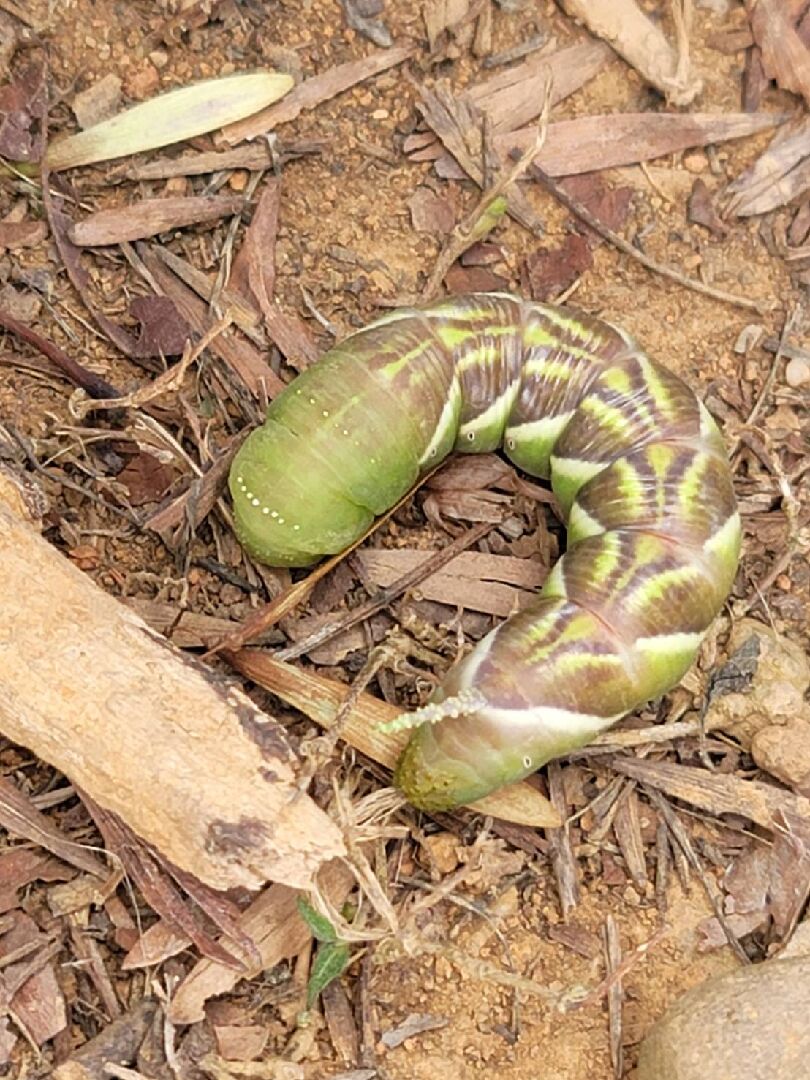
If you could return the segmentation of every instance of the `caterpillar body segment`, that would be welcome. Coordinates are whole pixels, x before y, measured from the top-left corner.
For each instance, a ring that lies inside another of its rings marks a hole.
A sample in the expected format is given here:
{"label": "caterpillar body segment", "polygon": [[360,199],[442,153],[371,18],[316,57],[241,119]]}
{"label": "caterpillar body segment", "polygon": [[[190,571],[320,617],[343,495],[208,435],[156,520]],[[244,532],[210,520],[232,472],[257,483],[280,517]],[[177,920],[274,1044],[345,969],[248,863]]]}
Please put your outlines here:
{"label": "caterpillar body segment", "polygon": [[265,424],[247,438],[232,467],[230,482],[239,539],[257,559],[271,564],[301,566],[345,548],[449,451],[484,452],[500,448],[521,469],[550,481],[568,522],[568,547],[533,605],[496,628],[448,676],[400,759],[395,780],[413,803],[431,810],[462,805],[531,772],[550,759],[584,744],[628,712],[675,685],[694,660],[700,642],[731,589],[739,556],[740,526],[726,453],[715,422],[684,382],[644,354],[628,335],[596,318],[499,294],[474,294],[426,307],[396,311],[346,339],[290,385],[270,406]]}

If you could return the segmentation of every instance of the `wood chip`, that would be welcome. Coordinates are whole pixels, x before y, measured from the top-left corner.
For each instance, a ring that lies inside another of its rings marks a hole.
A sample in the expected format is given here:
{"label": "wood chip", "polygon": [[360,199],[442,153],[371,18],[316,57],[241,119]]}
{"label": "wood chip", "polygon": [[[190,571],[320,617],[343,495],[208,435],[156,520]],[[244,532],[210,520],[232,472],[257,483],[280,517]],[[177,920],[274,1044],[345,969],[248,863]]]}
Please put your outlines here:
{"label": "wood chip", "polygon": [[789,7],[783,0],[746,0],[753,35],[761,50],[763,69],[768,78],[774,79],[781,88],[798,94],[804,98],[806,104],[810,106],[810,53],[795,28],[795,18],[791,17]]}
{"label": "wood chip", "polygon": [[216,220],[239,213],[245,206],[244,199],[232,196],[191,196],[146,199],[126,207],[101,210],[74,224],[69,230],[69,237],[74,244],[81,246],[102,246],[144,239],[175,228]]}
{"label": "wood chip", "polygon": [[223,141],[229,145],[256,138],[287,122],[294,120],[302,111],[312,109],[340,93],[408,59],[414,52],[413,46],[395,46],[386,50],[380,50],[363,59],[344,63],[303,81],[280,102],[238,123],[224,127],[221,136]]}
{"label": "wood chip", "polygon": [[660,91],[672,105],[688,106],[702,89],[702,81],[690,72],[687,55],[676,53],[657,24],[632,0],[562,0],[562,6],[569,15],[586,26],[592,33],[608,42],[648,83]]}
{"label": "wood chip", "polygon": [[[531,560],[474,552],[463,552],[442,569],[420,583],[417,590],[420,597],[454,606],[505,617],[523,608],[533,601],[544,577],[543,568]],[[374,584],[389,586],[404,574],[427,561],[432,553],[405,549],[376,549],[362,548],[354,554]]]}

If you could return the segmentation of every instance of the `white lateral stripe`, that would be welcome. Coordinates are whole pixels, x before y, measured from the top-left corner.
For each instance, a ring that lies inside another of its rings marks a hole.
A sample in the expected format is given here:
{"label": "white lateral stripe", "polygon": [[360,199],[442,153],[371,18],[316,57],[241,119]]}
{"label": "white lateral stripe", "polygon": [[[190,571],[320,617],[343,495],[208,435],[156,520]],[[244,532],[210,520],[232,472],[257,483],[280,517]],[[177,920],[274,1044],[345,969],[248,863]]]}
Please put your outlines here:
{"label": "white lateral stripe", "polygon": [[428,463],[433,455],[438,449],[446,437],[450,428],[455,424],[459,403],[460,387],[458,381],[454,378],[445,402],[433,435],[418,463],[420,467]]}
{"label": "white lateral stripe", "polygon": [[587,737],[609,727],[626,714],[623,712],[607,717],[575,712],[551,706],[539,706],[518,710],[489,707],[483,708],[479,714],[497,724],[509,727],[540,732],[544,729],[557,733],[570,733],[577,737]]}
{"label": "white lateral stripe", "polygon": [[581,486],[607,467],[606,463],[589,461],[582,459],[558,457],[552,454],[550,463],[552,474],[577,482]]}
{"label": "white lateral stripe", "polygon": [[640,638],[636,640],[635,647],[644,652],[658,654],[669,652],[678,653],[690,650],[697,650],[705,635],[703,632],[674,632],[672,633]]}
{"label": "white lateral stripe", "polygon": [[464,436],[471,432],[476,432],[486,428],[495,423],[504,423],[513,405],[521,384],[517,381],[508,386],[504,392],[498,397],[480,414],[461,426],[459,430],[459,435]]}
{"label": "white lateral stripe", "polygon": [[735,510],[717,532],[703,544],[703,550],[712,555],[723,552],[736,537],[740,533],[741,523],[739,512]]}
{"label": "white lateral stripe", "polygon": [[547,416],[537,420],[528,422],[508,428],[506,432],[507,438],[512,438],[516,440],[534,439],[543,440],[558,436],[574,415],[574,409],[554,416]]}
{"label": "white lateral stripe", "polygon": [[568,533],[575,532],[579,538],[600,535],[606,532],[605,526],[585,510],[579,503],[575,501],[569,514]]}

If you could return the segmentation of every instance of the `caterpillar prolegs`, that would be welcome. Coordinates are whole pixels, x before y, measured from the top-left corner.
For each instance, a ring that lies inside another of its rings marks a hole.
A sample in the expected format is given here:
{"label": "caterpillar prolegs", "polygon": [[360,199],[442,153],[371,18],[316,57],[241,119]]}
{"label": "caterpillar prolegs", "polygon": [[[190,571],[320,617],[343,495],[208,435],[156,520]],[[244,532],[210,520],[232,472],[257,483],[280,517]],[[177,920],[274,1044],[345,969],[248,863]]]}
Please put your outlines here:
{"label": "caterpillar prolegs", "polygon": [[420,473],[454,450],[471,452],[503,450],[519,468],[550,481],[568,524],[567,548],[533,604],[492,631],[454,668],[424,711],[396,770],[395,781],[412,803],[429,810],[469,803],[588,741],[633,709],[675,685],[692,663],[701,640],[729,593],[738,566],[740,527],[728,462],[719,429],[692,391],[670,371],[647,357],[626,333],[593,317],[501,294],[476,294],[388,314],[330,350],[271,403],[265,423],[248,437],[233,464],[230,480],[239,539],[256,559],[274,565],[303,566],[346,547],[413,485]]}

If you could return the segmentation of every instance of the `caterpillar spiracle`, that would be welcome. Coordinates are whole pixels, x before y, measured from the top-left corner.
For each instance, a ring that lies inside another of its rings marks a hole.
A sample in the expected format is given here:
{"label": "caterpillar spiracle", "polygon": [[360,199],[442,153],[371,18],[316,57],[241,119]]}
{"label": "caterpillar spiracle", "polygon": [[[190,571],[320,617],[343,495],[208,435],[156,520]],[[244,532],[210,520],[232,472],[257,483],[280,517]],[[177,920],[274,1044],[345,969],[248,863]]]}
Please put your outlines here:
{"label": "caterpillar spiracle", "polygon": [[239,540],[257,560],[273,565],[304,566],[346,547],[406,492],[422,473],[454,450],[468,452],[503,450],[515,465],[534,476],[549,479],[567,523],[567,551],[555,565],[536,601],[493,630],[454,668],[424,710],[396,769],[395,782],[414,805],[435,810],[463,805],[532,772],[552,758],[581,746],[632,710],[674,686],[689,668],[736,575],[741,531],[729,465],[719,430],[704,406],[680,378],[644,354],[628,334],[598,318],[494,292],[457,297],[417,309],[395,310],[336,345],[271,403],[265,423],[248,437],[232,465],[230,483]]}

